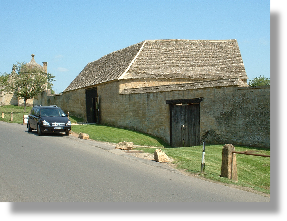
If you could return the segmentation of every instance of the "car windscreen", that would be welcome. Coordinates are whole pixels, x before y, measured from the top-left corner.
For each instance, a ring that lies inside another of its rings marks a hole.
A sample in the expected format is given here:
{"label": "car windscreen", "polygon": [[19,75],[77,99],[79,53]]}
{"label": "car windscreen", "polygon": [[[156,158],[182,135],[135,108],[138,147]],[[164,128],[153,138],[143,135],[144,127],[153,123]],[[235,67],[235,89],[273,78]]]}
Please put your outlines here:
{"label": "car windscreen", "polygon": [[61,117],[66,116],[64,112],[61,109],[57,108],[44,108],[40,110],[40,115],[44,117]]}

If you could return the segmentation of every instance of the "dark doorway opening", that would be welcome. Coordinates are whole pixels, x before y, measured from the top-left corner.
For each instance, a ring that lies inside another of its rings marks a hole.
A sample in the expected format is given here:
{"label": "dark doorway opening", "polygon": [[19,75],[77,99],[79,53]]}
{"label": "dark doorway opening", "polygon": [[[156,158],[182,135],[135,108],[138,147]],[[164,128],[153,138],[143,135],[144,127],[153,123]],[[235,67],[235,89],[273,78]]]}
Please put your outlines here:
{"label": "dark doorway opening", "polygon": [[86,108],[87,122],[90,123],[100,123],[99,114],[99,98],[97,94],[97,88],[89,88],[91,89],[86,89]]}
{"label": "dark doorway opening", "polygon": [[170,105],[170,143],[172,147],[182,147],[195,146],[200,145],[200,103],[202,100],[202,98],[198,98],[194,99],[189,99],[169,100],[165,102]]}

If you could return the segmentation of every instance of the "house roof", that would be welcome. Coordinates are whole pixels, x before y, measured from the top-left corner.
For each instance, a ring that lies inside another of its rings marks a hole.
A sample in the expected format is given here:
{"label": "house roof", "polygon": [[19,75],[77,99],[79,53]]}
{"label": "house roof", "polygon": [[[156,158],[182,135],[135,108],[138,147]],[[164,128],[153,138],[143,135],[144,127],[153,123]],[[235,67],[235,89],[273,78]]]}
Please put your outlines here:
{"label": "house roof", "polygon": [[239,48],[236,40],[182,40],[175,39],[171,40],[147,40],[120,50],[111,53],[99,59],[88,64],[63,92],[92,86],[107,82],[116,80],[139,79],[184,79],[193,82],[211,81],[209,82],[222,81],[233,81],[232,85],[237,84],[239,87],[240,82],[246,82],[247,77]]}
{"label": "house roof", "polygon": [[31,57],[32,57],[30,62],[26,63],[25,66],[29,68],[37,68],[41,70],[43,69],[43,67],[35,61],[34,56],[36,55],[32,54]]}

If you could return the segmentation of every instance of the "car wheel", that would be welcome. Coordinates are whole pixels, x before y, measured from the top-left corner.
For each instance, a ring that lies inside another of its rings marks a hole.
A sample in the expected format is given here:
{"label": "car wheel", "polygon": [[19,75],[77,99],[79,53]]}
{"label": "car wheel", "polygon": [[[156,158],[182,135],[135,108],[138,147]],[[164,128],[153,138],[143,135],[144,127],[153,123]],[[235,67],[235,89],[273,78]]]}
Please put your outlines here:
{"label": "car wheel", "polygon": [[29,122],[28,124],[28,132],[32,132],[32,127],[31,129]]}
{"label": "car wheel", "polygon": [[37,126],[37,132],[40,137],[42,134],[39,124]]}
{"label": "car wheel", "polygon": [[67,130],[66,132],[65,130],[65,135],[68,136],[69,136],[69,130]]}

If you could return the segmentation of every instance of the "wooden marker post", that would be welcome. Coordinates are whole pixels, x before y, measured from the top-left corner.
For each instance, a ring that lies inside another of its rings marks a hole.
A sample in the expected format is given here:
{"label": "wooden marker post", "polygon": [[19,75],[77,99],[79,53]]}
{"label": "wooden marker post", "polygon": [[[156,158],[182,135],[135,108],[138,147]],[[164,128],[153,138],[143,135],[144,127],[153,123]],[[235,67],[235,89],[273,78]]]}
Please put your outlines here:
{"label": "wooden marker post", "polygon": [[201,168],[201,172],[202,174],[205,170],[205,144],[203,141],[203,148],[202,155]]}

